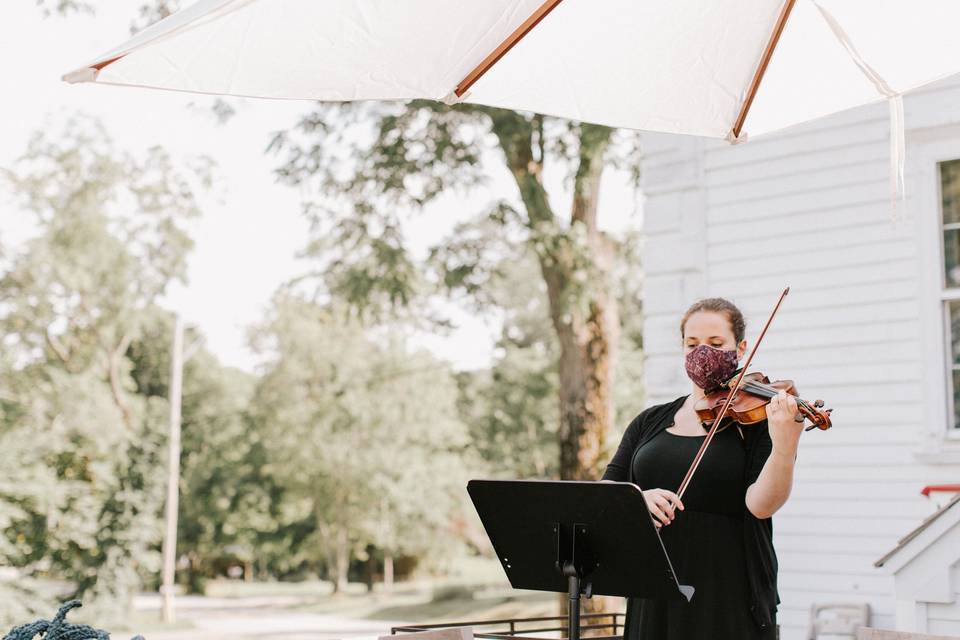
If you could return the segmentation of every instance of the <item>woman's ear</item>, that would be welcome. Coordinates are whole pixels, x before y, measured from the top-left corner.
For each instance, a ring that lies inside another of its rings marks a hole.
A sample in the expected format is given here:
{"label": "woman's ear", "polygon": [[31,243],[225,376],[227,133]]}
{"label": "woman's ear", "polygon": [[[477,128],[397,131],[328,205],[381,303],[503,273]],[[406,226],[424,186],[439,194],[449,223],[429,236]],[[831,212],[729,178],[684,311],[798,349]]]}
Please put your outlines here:
{"label": "woman's ear", "polygon": [[737,347],[738,359],[742,359],[746,352],[747,345],[747,341],[745,340],[741,340]]}

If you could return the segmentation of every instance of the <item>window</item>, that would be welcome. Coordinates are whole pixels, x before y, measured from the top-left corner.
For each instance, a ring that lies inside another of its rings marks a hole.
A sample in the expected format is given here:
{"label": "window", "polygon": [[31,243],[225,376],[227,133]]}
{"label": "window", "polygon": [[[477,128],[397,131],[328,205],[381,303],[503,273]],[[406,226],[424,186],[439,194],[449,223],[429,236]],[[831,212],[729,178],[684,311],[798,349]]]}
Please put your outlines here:
{"label": "window", "polygon": [[946,326],[949,348],[948,357],[951,410],[951,427],[955,430],[960,430],[960,159],[938,162],[939,193],[942,233],[942,299],[945,306]]}
{"label": "window", "polygon": [[914,136],[907,162],[910,168],[907,173],[909,209],[916,225],[919,274],[917,292],[920,305],[919,321],[920,403],[918,417],[921,438],[913,449],[913,456],[924,464],[943,465],[960,465],[960,126],[953,128],[933,127]]}

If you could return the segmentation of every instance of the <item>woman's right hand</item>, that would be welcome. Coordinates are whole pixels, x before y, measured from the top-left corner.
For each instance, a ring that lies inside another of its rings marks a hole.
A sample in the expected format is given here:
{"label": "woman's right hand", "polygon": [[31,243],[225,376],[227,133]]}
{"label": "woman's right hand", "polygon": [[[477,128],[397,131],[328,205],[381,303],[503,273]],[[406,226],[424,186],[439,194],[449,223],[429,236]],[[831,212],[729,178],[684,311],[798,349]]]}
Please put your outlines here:
{"label": "woman's right hand", "polygon": [[642,491],[647,507],[653,518],[654,525],[658,529],[665,525],[669,525],[675,516],[675,510],[678,508],[682,511],[684,507],[679,497],[674,492],[663,489],[656,488]]}

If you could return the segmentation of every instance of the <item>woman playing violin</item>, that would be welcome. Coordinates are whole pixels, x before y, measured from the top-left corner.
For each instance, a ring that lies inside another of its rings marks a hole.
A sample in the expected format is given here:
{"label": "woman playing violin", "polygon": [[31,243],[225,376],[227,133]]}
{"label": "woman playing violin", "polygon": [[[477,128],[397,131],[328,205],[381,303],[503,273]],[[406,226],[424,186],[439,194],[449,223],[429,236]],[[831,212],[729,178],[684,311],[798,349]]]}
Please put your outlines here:
{"label": "woman playing violin", "polygon": [[705,430],[694,408],[697,401],[733,376],[747,349],[744,317],[734,304],[722,298],[707,298],[692,305],[679,322],[685,358],[685,368],[692,383],[691,393],[670,402],[648,408],[631,421],[602,479],[632,482],[640,486],[680,583],[693,585],[697,591],[690,602],[628,598],[624,640],[758,640],[775,639],[777,595],[776,583],[777,561],[773,546],[771,516],[786,502],[790,494],[799,439],[804,425],[794,420],[799,410],[794,396],[782,391],[766,404],[766,420],[743,427],[735,424],[716,433],[682,499],[675,493],[705,437]]}

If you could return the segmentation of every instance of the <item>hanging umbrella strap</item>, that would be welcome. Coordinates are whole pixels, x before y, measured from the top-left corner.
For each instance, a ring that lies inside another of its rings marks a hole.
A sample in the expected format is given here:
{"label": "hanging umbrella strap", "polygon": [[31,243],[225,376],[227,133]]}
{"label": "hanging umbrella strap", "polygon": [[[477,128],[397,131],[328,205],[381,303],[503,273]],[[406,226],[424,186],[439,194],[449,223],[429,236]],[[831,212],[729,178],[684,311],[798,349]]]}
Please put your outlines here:
{"label": "hanging umbrella strap", "polygon": [[902,202],[905,196],[904,177],[905,153],[905,130],[904,111],[902,95],[893,89],[889,84],[861,55],[842,26],[829,10],[816,0],[814,4],[837,39],[863,74],[875,87],[878,93],[888,99],[890,127],[890,168],[889,173],[891,209],[891,220],[895,222],[899,219],[898,203]]}

